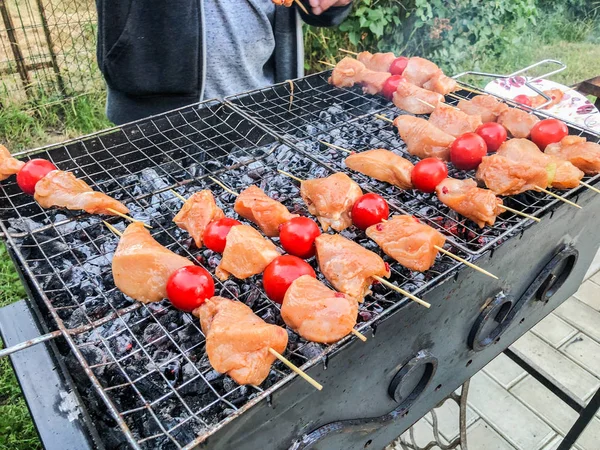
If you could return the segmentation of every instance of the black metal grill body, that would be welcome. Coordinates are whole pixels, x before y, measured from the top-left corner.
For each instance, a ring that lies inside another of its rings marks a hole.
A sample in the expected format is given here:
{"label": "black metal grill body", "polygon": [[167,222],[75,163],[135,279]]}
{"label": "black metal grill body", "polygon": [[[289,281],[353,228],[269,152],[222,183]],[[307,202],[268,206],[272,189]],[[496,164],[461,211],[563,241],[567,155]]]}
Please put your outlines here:
{"label": "black metal grill body", "polygon": [[[600,198],[582,188],[562,193],[585,207],[580,211],[542,194],[526,193],[510,200],[512,206],[544,219],[539,226],[506,212],[494,226],[480,230],[442,206],[434,197],[406,193],[351,173],[364,190],[383,193],[395,213],[414,214],[448,236],[448,249],[499,275],[499,282],[467,269],[445,255],[425,274],[411,272],[391,260],[392,282],[433,304],[429,310],[401,298],[378,284],[360,309],[359,326],[369,339],[365,344],[349,337],[329,347],[306,342],[291,332],[287,356],[326,386],[319,393],[278,362],[262,387],[240,386],[211,369],[204,351],[204,339],[196,319],[172,309],[166,302],[142,306],[118,292],[112,280],[109,261],[117,243],[98,217],[42,208],[20,192],[13,180],[0,183],[0,226],[34,295],[64,334],[72,360],[108,410],[104,422],[118,429],[134,448],[298,448],[358,448],[372,441],[373,448],[383,447],[575,291],[600,242],[593,229],[600,213]],[[174,251],[195,260],[213,273],[219,257],[208,250],[194,248],[188,235],[171,222],[182,203],[168,190],[173,188],[186,197],[199,189],[210,188],[227,215],[233,216],[233,197],[209,178],[215,177],[237,191],[255,183],[294,212],[306,214],[297,183],[276,172],[280,168],[302,178],[322,177],[344,168],[341,155],[315,142],[319,139],[358,150],[370,147],[387,147],[403,153],[404,147],[389,124],[371,118],[374,112],[391,115],[394,108],[379,98],[329,86],[323,73],[294,81],[294,99],[287,83],[229,100],[230,104],[204,103],[43,150],[34,156],[50,158],[60,169],[73,171],[94,187],[126,203],[135,218],[150,222],[155,239]],[[216,282],[216,293],[243,301],[268,322],[282,324],[277,307],[263,295],[259,276],[246,281]],[[524,293],[546,267],[537,292],[549,302],[529,301]],[[372,241],[352,228],[342,234],[381,254]],[[108,221],[123,230],[123,221],[113,218]],[[458,178],[473,175],[453,171]],[[104,423],[100,436],[109,436]]]}

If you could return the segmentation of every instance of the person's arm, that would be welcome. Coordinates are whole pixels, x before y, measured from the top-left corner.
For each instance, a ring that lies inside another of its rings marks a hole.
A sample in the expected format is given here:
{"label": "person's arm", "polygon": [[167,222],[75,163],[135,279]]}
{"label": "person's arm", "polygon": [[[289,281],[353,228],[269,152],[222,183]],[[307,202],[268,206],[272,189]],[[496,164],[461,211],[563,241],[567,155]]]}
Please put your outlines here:
{"label": "person's arm", "polygon": [[297,8],[303,21],[308,25],[320,27],[329,27],[336,26],[343,22],[350,12],[352,7],[352,0],[301,0],[304,5],[309,12],[308,15],[301,10],[301,8]]}

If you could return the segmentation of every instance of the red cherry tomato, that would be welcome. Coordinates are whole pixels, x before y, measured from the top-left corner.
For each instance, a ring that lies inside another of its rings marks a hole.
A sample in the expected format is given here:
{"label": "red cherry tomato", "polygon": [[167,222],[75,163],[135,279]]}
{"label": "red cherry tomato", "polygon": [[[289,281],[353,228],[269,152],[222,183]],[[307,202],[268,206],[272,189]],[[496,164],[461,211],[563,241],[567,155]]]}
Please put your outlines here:
{"label": "red cherry tomato", "polygon": [[32,159],[25,164],[17,174],[17,182],[22,191],[30,195],[35,194],[35,186],[39,180],[40,180],[51,171],[57,170],[56,166],[48,160],[40,159]]}
{"label": "red cherry tomato", "polygon": [[383,96],[389,99],[393,99],[393,94],[395,93],[400,82],[406,80],[405,78],[399,75],[392,75],[386,80],[383,86],[382,91]]}
{"label": "red cherry tomato", "polygon": [[279,237],[282,246],[287,253],[305,259],[312,257],[315,253],[314,241],[321,233],[317,224],[309,218],[305,217],[296,217],[281,225],[279,229],[280,233]]}
{"label": "red cherry tomato", "polygon": [[514,102],[522,104],[528,106],[532,106],[532,101],[530,97],[526,95],[522,94],[520,95],[518,95],[515,97],[513,99]]}
{"label": "red cherry tomato", "polygon": [[291,283],[301,276],[305,275],[309,275],[316,278],[316,274],[310,265],[303,260],[293,255],[283,255],[274,259],[266,268],[263,273],[263,287],[268,297],[275,302],[282,304],[285,294]]}
{"label": "red cherry tomato", "polygon": [[450,148],[450,158],[455,167],[462,170],[469,170],[477,168],[483,158],[487,153],[487,148],[485,140],[477,134],[473,133],[466,133],[455,139]]}
{"label": "red cherry tomato", "polygon": [[168,279],[166,288],[168,298],[173,305],[177,308],[184,311],[190,312],[203,304],[205,300],[214,296],[214,282],[209,272],[199,266],[191,265],[182,267],[175,271]]}
{"label": "red cherry tomato", "polygon": [[219,219],[212,222],[207,226],[203,234],[203,240],[206,247],[216,252],[221,253],[223,252],[225,248],[227,235],[233,226],[241,225],[240,221],[226,217]]}
{"label": "red cherry tomato", "polygon": [[414,167],[411,174],[411,179],[412,183],[415,188],[424,192],[430,193],[434,192],[436,186],[448,176],[448,171],[446,163],[436,158],[430,157],[432,158],[426,158],[418,162]]}
{"label": "red cherry tomato", "polygon": [[564,122],[556,119],[545,119],[535,124],[531,130],[531,140],[543,151],[547,145],[558,142],[568,135],[568,128]]}
{"label": "red cherry tomato", "polygon": [[407,66],[408,62],[409,62],[409,58],[401,56],[401,57],[396,58],[392,63],[389,70],[392,75],[402,75]]}
{"label": "red cherry tomato", "polygon": [[379,223],[388,218],[389,214],[389,208],[385,199],[379,195],[374,193],[369,193],[362,196],[354,203],[351,214],[352,220],[355,226],[362,230],[366,230],[370,226]]}
{"label": "red cherry tomato", "polygon": [[492,122],[481,124],[476,130],[475,133],[482,137],[486,144],[488,152],[494,152],[498,150],[502,143],[506,141],[507,137],[507,131],[505,127],[498,123]]}

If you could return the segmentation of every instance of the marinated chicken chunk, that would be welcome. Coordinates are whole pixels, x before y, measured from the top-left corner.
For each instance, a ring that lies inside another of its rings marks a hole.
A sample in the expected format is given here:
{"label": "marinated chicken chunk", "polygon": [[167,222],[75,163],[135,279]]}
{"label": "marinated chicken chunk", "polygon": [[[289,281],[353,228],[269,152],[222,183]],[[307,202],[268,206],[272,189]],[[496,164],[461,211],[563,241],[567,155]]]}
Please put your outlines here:
{"label": "marinated chicken chunk", "polygon": [[194,311],[194,315],[199,317],[202,330],[206,338],[206,351],[211,366],[218,372],[229,375],[236,382],[241,385],[249,384],[258,386],[266,379],[276,358],[269,352],[270,348],[281,354],[285,351],[288,341],[288,334],[284,328],[267,323],[258,316],[246,305],[238,301],[234,301],[221,297],[216,296],[209,299],[201,306]]}
{"label": "marinated chicken chunk", "polygon": [[438,251],[435,246],[443,247],[446,238],[432,227],[421,223],[414,217],[407,215],[394,216],[387,221],[369,227],[366,231],[367,236],[377,243],[386,254],[408,269],[422,272],[427,270],[434,264]]}
{"label": "marinated chicken chunk", "polygon": [[344,173],[338,172],[328,177],[306,180],[302,182],[300,194],[307,206],[310,213],[317,217],[324,231],[327,231],[330,227],[339,232],[347,228],[352,224],[351,215],[352,208],[357,199],[363,195],[360,186]]}
{"label": "marinated chicken chunk", "polygon": [[397,128],[400,136],[406,144],[409,153],[422,159],[429,157],[436,157],[444,161],[449,161],[450,157],[450,146],[454,140],[454,136],[447,134],[425,119],[415,117],[408,115],[401,115],[394,120],[394,124]]}
{"label": "marinated chicken chunk", "polygon": [[287,290],[281,309],[281,315],[286,324],[306,340],[321,343],[332,343],[337,341],[349,334],[356,323],[358,311],[358,304],[356,300],[345,294],[331,290],[312,276],[304,275],[295,280]]}
{"label": "marinated chicken chunk", "polygon": [[25,163],[15,158],[13,158],[7,148],[0,144],[0,181],[2,181],[14,174],[17,174],[20,170],[25,164]]}
{"label": "marinated chicken chunk", "polygon": [[220,280],[224,281],[231,275],[239,279],[244,279],[263,272],[267,265],[274,259],[280,255],[275,245],[270,241],[265,238],[256,230],[250,226],[246,225],[238,225],[231,228],[227,235],[225,248],[222,257],[221,262],[216,269],[215,274]]}
{"label": "marinated chicken chunk", "polygon": [[484,189],[478,188],[476,182],[472,179],[459,180],[451,178],[447,178],[436,187],[436,193],[441,202],[463,216],[473,221],[481,228],[487,225],[494,225],[496,216],[502,212],[501,206],[503,202],[492,191]]}
{"label": "marinated chicken chunk", "polygon": [[[551,99],[549,103],[541,109],[548,109],[557,104],[561,102],[564,96],[564,92],[559,89],[552,89],[543,91],[547,96]],[[548,101],[546,98],[540,95],[530,96],[531,103],[533,108],[538,108]]]}
{"label": "marinated chicken chunk", "polygon": [[406,67],[402,74],[411,84],[421,87],[435,76],[437,76],[441,71],[436,64],[426,59],[419,57],[411,57],[408,62]]}
{"label": "marinated chicken chunk", "polygon": [[389,266],[376,254],[366,249],[360,245],[340,235],[321,234],[315,241],[317,259],[322,273],[337,290],[346,294],[358,301],[362,302],[364,296],[368,294],[370,286],[373,281],[373,276],[386,277],[390,275]]}
{"label": "marinated chicken chunk", "polygon": [[528,190],[532,190],[537,186],[544,188],[548,187],[549,174],[545,168],[539,165],[530,165],[515,161],[501,155],[495,154],[488,156],[484,156],[476,174],[476,178],[483,181],[487,187],[489,189],[498,195],[506,196],[519,194]]}
{"label": "marinated chicken chunk", "polygon": [[412,189],[411,173],[414,166],[410,161],[388,150],[382,149],[374,149],[366,151],[352,154],[345,159],[346,166],[351,169],[378,180],[389,183],[403,189]]}
{"label": "marinated chicken chunk", "polygon": [[444,132],[455,137],[459,136],[466,133],[473,132],[483,123],[479,116],[467,114],[453,107],[442,104],[438,104],[435,109],[430,115],[429,122]]}
{"label": "marinated chicken chunk", "polygon": [[568,161],[588,175],[592,175],[600,173],[600,145],[596,143],[587,142],[585,138],[577,136],[566,136],[558,143],[551,144],[546,147],[545,152],[548,155],[554,156]]}
{"label": "marinated chicken chunk", "polygon": [[76,178],[73,173],[56,170],[50,172],[45,176],[36,184],[34,198],[43,208],[49,208],[54,206],[66,208],[70,210],[83,210],[91,214],[115,215],[116,214],[108,209],[111,209],[126,215],[129,211],[128,208],[120,202],[103,193],[94,191],[82,180]]}
{"label": "marinated chicken chunk", "polygon": [[210,222],[217,220],[225,216],[222,210],[217,206],[213,195],[210,190],[203,190],[195,193],[187,199],[180,211],[174,218],[173,221],[179,227],[189,232],[194,240],[196,247],[201,248],[203,243],[202,238],[204,231]]}
{"label": "marinated chicken chunk", "polygon": [[142,223],[136,222],[129,225],[121,237],[112,260],[112,271],[115,284],[120,291],[132,298],[143,303],[155,302],[167,297],[166,287],[168,278],[178,269],[185,266],[193,265],[191,261],[170,251],[156,241]]}
{"label": "marinated chicken chunk", "polygon": [[346,87],[351,87],[357,84],[362,85],[364,93],[371,94],[376,94],[382,91],[384,83],[391,75],[389,72],[378,72],[368,69],[359,61],[353,58],[345,57],[335,66],[329,79],[329,83],[339,88]]}
{"label": "marinated chicken chunk", "polygon": [[510,135],[516,138],[528,138],[533,127],[540,119],[534,115],[517,108],[511,108],[501,113],[498,117],[497,122],[505,127]]}
{"label": "marinated chicken chunk", "polygon": [[428,114],[432,112],[437,104],[445,101],[443,96],[435,92],[424,89],[405,80],[398,83],[397,88],[393,95],[393,103],[399,108],[412,114]]}
{"label": "marinated chicken chunk", "polygon": [[285,206],[280,202],[273,199],[265,194],[263,190],[254,185],[247,188],[239,194],[235,202],[234,209],[239,215],[258,225],[264,234],[270,237],[274,237],[279,235],[279,226],[293,218],[299,216],[296,214],[291,214]]}
{"label": "marinated chicken chunk", "polygon": [[363,63],[366,68],[376,72],[389,72],[390,67],[392,63],[396,58],[394,54],[390,52],[386,53],[376,53],[374,54],[367,51],[359,53],[356,58],[359,62]]}
{"label": "marinated chicken chunk", "polygon": [[483,123],[492,122],[496,122],[499,115],[508,110],[510,108],[506,104],[500,101],[496,98],[490,95],[477,95],[469,100],[460,100],[457,106],[459,109],[467,114],[480,116]]}
{"label": "marinated chicken chunk", "polygon": [[445,96],[446,95],[457,90],[458,89],[458,85],[455,79],[447,76],[440,70],[440,71],[436,73],[427,81],[423,84],[423,88],[440,94]]}

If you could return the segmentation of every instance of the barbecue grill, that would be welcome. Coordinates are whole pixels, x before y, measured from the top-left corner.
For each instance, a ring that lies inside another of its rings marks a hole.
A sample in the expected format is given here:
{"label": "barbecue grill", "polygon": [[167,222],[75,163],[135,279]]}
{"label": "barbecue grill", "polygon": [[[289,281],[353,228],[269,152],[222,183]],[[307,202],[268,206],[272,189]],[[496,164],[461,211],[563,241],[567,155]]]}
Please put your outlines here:
{"label": "barbecue grill", "polygon": [[[41,156],[126,204],[135,218],[151,224],[153,236],[166,247],[197,262],[213,273],[221,257],[208,249],[197,249],[189,236],[171,222],[182,203],[170,190],[186,197],[199,190],[209,188],[226,215],[233,215],[234,197],[216,182],[238,191],[254,183],[295,213],[308,213],[299,196],[299,184],[277,172],[279,168],[306,180],[345,170],[365,191],[378,192],[388,200],[393,213],[411,214],[442,232],[448,239],[446,248],[499,276],[494,281],[443,255],[427,273],[411,272],[385,256],[363,233],[351,227],[341,234],[382,255],[392,268],[390,282],[432,303],[428,310],[378,284],[360,307],[358,329],[370,339],[364,343],[350,336],[332,345],[308,343],[289,330],[290,342],[285,356],[325,386],[319,393],[279,362],[261,386],[240,386],[211,368],[204,350],[204,338],[196,318],[173,309],[167,302],[142,305],[121,294],[114,286],[109,262],[119,240],[106,229],[100,217],[60,210],[44,210],[20,191],[13,179],[0,183],[0,229],[30,295],[41,330],[58,329],[33,342],[60,337],[50,349],[74,383],[84,413],[80,415],[98,447],[116,448],[126,442],[130,447],[148,449],[234,448],[355,449],[384,447],[576,291],[600,243],[594,228],[600,214],[600,197],[584,187],[558,193],[584,207],[580,211],[543,193],[529,192],[508,199],[506,205],[543,219],[540,224],[505,211],[493,227],[480,228],[449,210],[432,195],[405,192],[345,169],[343,152],[325,146],[321,141],[358,151],[379,146],[395,150],[412,159],[393,127],[373,115],[395,116],[399,111],[381,97],[364,95],[358,88],[340,90],[327,84],[328,71],[226,99],[201,103],[67,142],[18,155],[24,159]],[[267,322],[283,325],[277,305],[266,298],[258,276],[245,280],[215,281],[216,294],[244,302]],[[598,143],[600,137],[572,126],[569,131]],[[122,231],[126,224],[118,217],[107,221]],[[473,173],[451,172],[455,178],[473,177]],[[475,95],[468,89],[456,93],[464,99]],[[598,176],[584,180],[596,185]]]}

